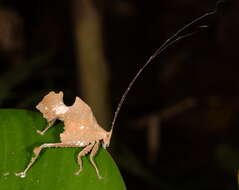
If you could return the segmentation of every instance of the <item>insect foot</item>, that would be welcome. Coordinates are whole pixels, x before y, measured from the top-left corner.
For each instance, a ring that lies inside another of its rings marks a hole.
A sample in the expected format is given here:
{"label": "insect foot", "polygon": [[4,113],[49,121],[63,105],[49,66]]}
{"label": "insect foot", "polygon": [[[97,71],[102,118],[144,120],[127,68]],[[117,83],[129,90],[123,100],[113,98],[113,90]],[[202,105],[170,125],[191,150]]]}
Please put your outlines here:
{"label": "insect foot", "polygon": [[15,173],[15,175],[21,177],[21,178],[25,178],[26,176],[25,172],[18,172],[20,173]]}
{"label": "insect foot", "polygon": [[82,171],[84,169],[80,169],[74,173],[76,174],[74,175],[79,175]]}
{"label": "insect foot", "polygon": [[41,135],[44,135],[44,131],[37,130],[36,132]]}
{"label": "insect foot", "polygon": [[[44,129],[41,131],[42,130],[37,130],[36,132],[41,135],[44,135],[45,132],[49,130],[48,129],[52,127],[54,125],[55,119],[52,121],[48,122],[48,126]],[[40,109],[38,104],[37,108]],[[46,108],[48,107],[44,107]],[[49,109],[45,109],[47,110]]]}
{"label": "insect foot", "polygon": [[41,153],[42,149],[49,148],[61,148],[80,147],[84,149],[79,153],[77,158],[80,169],[74,174],[78,175],[82,172],[83,168],[82,157],[90,153],[90,161],[95,170],[98,177],[100,179],[102,178],[99,171],[97,166],[94,160],[94,156],[96,155],[101,144],[105,147],[109,147],[112,130],[109,132],[105,131],[97,122],[90,107],[82,100],[78,97],[76,97],[75,102],[72,106],[66,106],[63,102],[63,93],[61,92],[57,93],[51,92],[45,96],[42,101],[38,104],[36,108],[41,112],[48,123],[47,127],[41,131],[37,129],[37,133],[43,135],[49,128],[53,126],[54,122],[58,119],[64,122],[64,131],[60,134],[60,138],[61,142],[55,143],[45,143],[37,147],[33,150],[34,155],[23,172],[17,173],[15,174],[21,177],[25,177],[27,172],[32,166],[35,162]]}

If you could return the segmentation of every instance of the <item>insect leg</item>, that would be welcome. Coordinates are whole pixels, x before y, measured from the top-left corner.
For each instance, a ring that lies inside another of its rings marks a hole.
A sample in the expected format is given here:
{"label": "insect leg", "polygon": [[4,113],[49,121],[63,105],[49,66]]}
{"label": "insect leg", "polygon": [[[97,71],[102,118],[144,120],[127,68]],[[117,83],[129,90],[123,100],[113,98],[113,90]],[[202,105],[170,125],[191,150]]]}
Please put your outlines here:
{"label": "insect leg", "polygon": [[31,158],[31,160],[27,166],[24,170],[23,172],[16,173],[16,176],[19,176],[23,178],[25,177],[27,172],[31,167],[37,159],[42,149],[46,148],[57,147],[73,147],[75,146],[65,144],[63,143],[50,143],[46,144],[42,144],[41,146],[35,148],[33,151],[35,155]]}
{"label": "insect leg", "polygon": [[57,120],[53,120],[49,122],[48,123],[48,124],[46,128],[41,131],[42,130],[37,130],[37,133],[41,134],[39,135],[44,135],[45,132],[55,124],[53,123]]}
{"label": "insect leg", "polygon": [[98,151],[99,147],[99,142],[96,142],[91,152],[90,156],[90,160],[96,171],[98,178],[101,179],[102,178],[99,173],[99,171],[95,162],[94,161],[94,157]]}
{"label": "insect leg", "polygon": [[89,153],[92,149],[94,145],[94,143],[90,144],[83,149],[78,155],[77,160],[78,158],[78,163],[80,167],[80,169],[76,172],[75,173],[76,175],[80,175],[79,174],[83,169],[83,165],[81,157],[84,156]]}

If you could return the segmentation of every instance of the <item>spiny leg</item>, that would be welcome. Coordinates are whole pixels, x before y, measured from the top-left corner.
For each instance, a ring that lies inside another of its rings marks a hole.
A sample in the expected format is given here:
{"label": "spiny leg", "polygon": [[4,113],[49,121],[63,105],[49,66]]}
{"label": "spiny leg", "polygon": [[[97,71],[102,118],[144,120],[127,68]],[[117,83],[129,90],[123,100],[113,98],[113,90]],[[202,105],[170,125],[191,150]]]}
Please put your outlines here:
{"label": "spiny leg", "polygon": [[45,132],[54,125],[55,121],[56,120],[51,120],[53,121],[48,122],[48,124],[46,128],[41,131],[42,130],[37,130],[37,133],[41,134],[39,135],[44,135]]}
{"label": "spiny leg", "polygon": [[46,148],[57,147],[75,147],[73,146],[62,143],[48,143],[46,144],[42,144],[41,146],[34,148],[33,153],[34,151],[35,156],[32,157],[31,160],[27,166],[24,170],[23,172],[16,173],[16,176],[19,176],[23,178],[25,177],[27,172],[31,167],[34,163],[38,157],[42,149]]}
{"label": "spiny leg", "polygon": [[94,145],[94,143],[87,145],[78,155],[77,160],[78,158],[78,163],[80,167],[80,169],[76,172],[75,173],[76,175],[80,175],[78,174],[83,170],[83,166],[81,157],[84,156],[89,153],[92,149]]}
{"label": "spiny leg", "polygon": [[96,142],[91,152],[90,156],[90,160],[96,171],[98,178],[101,179],[102,178],[100,174],[99,175],[99,171],[95,162],[94,161],[94,157],[98,151],[99,147],[99,142]]}

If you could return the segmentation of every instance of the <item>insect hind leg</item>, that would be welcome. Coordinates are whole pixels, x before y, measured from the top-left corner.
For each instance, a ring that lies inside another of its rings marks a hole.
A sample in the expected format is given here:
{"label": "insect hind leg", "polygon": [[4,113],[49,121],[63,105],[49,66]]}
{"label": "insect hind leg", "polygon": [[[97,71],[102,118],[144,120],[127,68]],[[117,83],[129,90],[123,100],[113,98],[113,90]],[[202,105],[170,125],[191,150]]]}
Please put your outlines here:
{"label": "insect hind leg", "polygon": [[81,157],[84,156],[89,153],[92,149],[94,145],[94,143],[92,143],[88,145],[79,153],[77,158],[80,169],[74,173],[77,175],[81,174],[80,173],[83,169],[83,165]]}
{"label": "insect hind leg", "polygon": [[23,178],[25,177],[27,172],[35,162],[39,156],[40,153],[42,149],[46,148],[59,147],[71,147],[73,146],[62,143],[45,143],[47,144],[42,144],[41,146],[34,148],[33,152],[34,152],[35,155],[33,156],[27,166],[24,170],[25,171],[17,173],[14,175],[19,176]]}
{"label": "insect hind leg", "polygon": [[99,142],[96,142],[91,152],[90,157],[91,164],[93,165],[96,171],[98,178],[101,179],[102,178],[97,167],[96,163],[94,161],[94,157],[98,151],[99,147]]}

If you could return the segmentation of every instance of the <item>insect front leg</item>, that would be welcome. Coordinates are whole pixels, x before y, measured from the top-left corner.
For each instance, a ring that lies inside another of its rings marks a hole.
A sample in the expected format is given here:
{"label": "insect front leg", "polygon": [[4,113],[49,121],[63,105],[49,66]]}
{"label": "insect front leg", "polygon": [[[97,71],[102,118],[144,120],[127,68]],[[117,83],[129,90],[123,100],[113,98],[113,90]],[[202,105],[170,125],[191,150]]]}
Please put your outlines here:
{"label": "insect front leg", "polygon": [[25,177],[27,172],[31,167],[37,159],[42,149],[46,148],[57,147],[74,147],[74,146],[63,144],[65,143],[46,143],[48,144],[43,144],[40,146],[35,148],[33,151],[35,155],[32,157],[29,163],[26,168],[25,168],[23,172],[16,173],[16,176],[19,176],[23,178]]}
{"label": "insect front leg", "polygon": [[81,174],[80,173],[83,169],[83,165],[81,157],[84,156],[89,153],[92,149],[94,145],[94,143],[92,143],[88,145],[78,154],[77,160],[78,158],[78,163],[80,167],[80,169],[76,172],[74,173],[77,175]]}
{"label": "insect front leg", "polygon": [[91,152],[90,156],[90,160],[96,171],[98,178],[101,179],[102,178],[100,174],[99,175],[99,171],[95,162],[94,161],[94,157],[98,151],[99,147],[99,142],[96,142]]}
{"label": "insect front leg", "polygon": [[44,130],[40,131],[42,130],[37,130],[37,133],[41,134],[39,135],[44,135],[44,134],[47,130],[53,126],[56,120],[53,120],[47,123],[49,124],[47,126]]}

